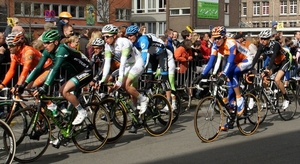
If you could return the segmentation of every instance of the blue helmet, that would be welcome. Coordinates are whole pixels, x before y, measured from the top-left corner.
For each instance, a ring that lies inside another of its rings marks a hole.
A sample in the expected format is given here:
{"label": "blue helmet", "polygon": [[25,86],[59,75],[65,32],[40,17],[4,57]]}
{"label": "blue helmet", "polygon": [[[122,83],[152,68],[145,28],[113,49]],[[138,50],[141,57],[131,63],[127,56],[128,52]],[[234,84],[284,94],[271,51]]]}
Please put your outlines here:
{"label": "blue helmet", "polygon": [[138,33],[139,29],[139,27],[135,25],[130,25],[132,26],[127,27],[126,31],[126,35],[129,35]]}

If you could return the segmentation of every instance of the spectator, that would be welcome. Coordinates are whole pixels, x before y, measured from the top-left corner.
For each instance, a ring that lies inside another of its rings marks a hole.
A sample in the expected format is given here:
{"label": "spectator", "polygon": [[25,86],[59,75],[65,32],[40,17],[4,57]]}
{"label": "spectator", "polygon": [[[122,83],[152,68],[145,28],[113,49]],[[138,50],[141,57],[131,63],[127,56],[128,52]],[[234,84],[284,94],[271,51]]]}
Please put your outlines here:
{"label": "spectator", "polygon": [[71,37],[74,33],[72,25],[68,24],[67,24],[63,26],[63,31],[65,38],[67,38]]}
{"label": "spectator", "polygon": [[81,31],[81,36],[79,40],[79,51],[86,55],[87,51],[87,45],[89,41],[88,35],[89,31],[89,29],[85,28]]}
{"label": "spectator", "polygon": [[276,37],[275,36],[277,33],[277,27],[278,23],[275,21],[272,22],[271,34],[272,32],[272,37]]}
{"label": "spectator", "polygon": [[42,53],[44,49],[44,46],[42,41],[38,39],[36,41],[35,39],[32,43],[32,47],[37,50],[38,50]]}
{"label": "spectator", "polygon": [[17,26],[19,22],[18,18],[12,17],[8,17],[7,20],[7,25],[4,32],[4,37],[7,37],[9,33],[10,34],[12,31],[13,27]]}
{"label": "spectator", "polygon": [[142,25],[141,27],[140,25],[139,32],[140,33],[143,35],[145,35],[147,33],[147,29],[146,26]]}
{"label": "spectator", "polygon": [[69,24],[70,18],[72,18],[72,15],[68,12],[64,11],[59,14],[59,18],[57,22],[56,23],[57,29],[60,35],[61,39],[65,38],[66,37],[64,31],[64,26],[68,24]]}
{"label": "spectator", "polygon": [[167,47],[174,55],[174,49],[173,42],[172,37],[173,39],[173,30],[171,29],[167,29],[164,34],[165,34],[166,38],[167,36],[167,42],[168,40],[166,47],[167,45]]}
{"label": "spectator", "polygon": [[194,32],[193,31],[191,39],[193,45],[194,43],[194,42],[198,40],[199,42],[200,38],[200,35]]}
{"label": "spectator", "polygon": [[180,44],[179,40],[178,39],[178,32],[177,31],[173,31],[173,35],[172,39],[173,41],[173,45],[176,47],[174,49],[178,48]]}
{"label": "spectator", "polygon": [[93,40],[97,39],[98,38],[102,38],[102,34],[100,30],[96,30],[92,32],[91,35],[91,36],[87,45],[87,54],[86,54],[89,59],[91,59],[92,55],[94,54],[94,50],[92,44]]}
{"label": "spectator", "polygon": [[79,37],[75,35],[72,36],[68,38],[67,37],[65,43],[71,48],[77,50],[79,50],[79,46],[78,48],[79,44]]}
{"label": "spectator", "polygon": [[118,32],[117,36],[122,38],[126,36],[125,33],[126,35],[126,27],[122,26],[119,26],[118,28]]}
{"label": "spectator", "polygon": [[187,30],[183,30],[181,33],[181,35],[184,41],[185,40],[191,40],[192,36],[190,32]]}
{"label": "spectator", "polygon": [[192,41],[187,39],[182,42],[182,46],[181,46],[175,50],[175,54],[174,55],[176,60],[179,61],[179,65],[180,69],[179,68],[178,73],[182,74],[186,73],[188,66],[188,61],[191,61],[193,59],[192,48]]}
{"label": "spectator", "polygon": [[211,34],[209,33],[204,33],[203,38],[201,40],[201,46],[200,50],[203,57],[203,59],[207,60],[207,62],[210,57],[211,53],[212,41],[210,40],[211,36]]}
{"label": "spectator", "polygon": [[43,31],[42,35],[39,36],[38,40],[41,40],[42,42],[42,36],[45,32],[49,31],[50,30],[56,29],[57,27],[52,23],[48,22],[44,24],[44,32]]}
{"label": "spectator", "polygon": [[7,45],[5,41],[5,38],[4,33],[0,32],[0,79],[3,79],[5,74],[7,70],[5,65],[1,65],[4,63],[9,63],[10,61],[10,52]]}

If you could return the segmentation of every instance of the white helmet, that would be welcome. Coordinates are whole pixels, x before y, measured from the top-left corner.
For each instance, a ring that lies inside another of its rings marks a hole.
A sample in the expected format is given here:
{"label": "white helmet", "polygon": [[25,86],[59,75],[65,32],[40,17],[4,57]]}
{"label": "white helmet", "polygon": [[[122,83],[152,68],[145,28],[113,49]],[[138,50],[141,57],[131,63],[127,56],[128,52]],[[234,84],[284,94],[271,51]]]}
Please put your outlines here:
{"label": "white helmet", "polygon": [[271,36],[271,30],[269,29],[265,30],[264,30],[260,32],[259,37],[262,38],[270,38]]}
{"label": "white helmet", "polygon": [[104,40],[100,38],[97,38],[93,40],[91,45],[94,46],[103,46],[105,42],[104,41]]}
{"label": "white helmet", "polygon": [[102,30],[102,33],[105,34],[105,33],[110,34],[117,34],[118,33],[118,29],[117,26],[116,26],[112,24],[107,24],[109,25],[105,25]]}

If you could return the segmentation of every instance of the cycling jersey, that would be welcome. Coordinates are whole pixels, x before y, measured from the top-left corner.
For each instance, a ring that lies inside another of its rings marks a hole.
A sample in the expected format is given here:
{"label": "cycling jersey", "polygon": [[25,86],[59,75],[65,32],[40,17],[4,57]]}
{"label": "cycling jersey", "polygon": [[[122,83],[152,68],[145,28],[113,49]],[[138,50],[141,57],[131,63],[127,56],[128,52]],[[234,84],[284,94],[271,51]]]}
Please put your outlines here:
{"label": "cycling jersey", "polygon": [[235,40],[233,39],[226,39],[223,44],[219,47],[217,46],[215,42],[213,43],[212,47],[212,51],[210,57],[210,58],[202,73],[203,75],[207,75],[209,71],[210,71],[214,64],[218,54],[219,53],[225,56],[227,56],[227,63],[223,72],[226,76],[227,75],[234,65],[234,62],[237,51],[237,44]]}
{"label": "cycling jersey", "polygon": [[134,45],[137,49],[141,50],[142,57],[144,61],[144,63],[146,66],[149,59],[148,58],[148,53],[151,55],[155,55],[159,54],[164,50],[166,49],[164,43],[161,39],[156,37],[152,34],[149,33],[138,37],[137,41],[133,43],[133,47]]}
{"label": "cycling jersey", "polygon": [[[126,67],[130,66],[135,64],[140,57],[141,60],[141,54],[134,50],[132,46],[132,43],[126,38],[117,38],[117,39],[113,45],[105,44],[105,58],[103,71],[103,75],[101,81],[101,83],[105,81],[109,73],[111,67],[111,63],[112,59],[120,62],[119,70],[119,74],[118,81],[121,82],[123,78],[124,75],[126,75]],[[142,68],[144,63],[140,63]]]}
{"label": "cycling jersey", "polygon": [[[30,46],[24,45],[26,46],[21,47],[21,50],[17,53],[19,54],[11,54],[11,60],[10,67],[3,81],[2,80],[2,84],[7,85],[9,81],[13,78],[14,75],[16,70],[17,64],[19,64],[23,66],[23,68],[18,80],[17,85],[22,85],[24,82],[30,71],[32,71],[37,65],[42,56],[42,54],[37,50]],[[48,59],[50,60],[46,60],[41,67],[42,68],[40,69],[49,67],[52,63],[51,59]]]}
{"label": "cycling jersey", "polygon": [[[91,73],[91,67],[89,59],[83,54],[73,49],[72,49],[65,44],[59,44],[57,48],[54,52],[49,53],[48,51],[44,50],[41,58],[38,64],[31,74],[27,77],[26,82],[27,83],[31,82],[40,72],[43,64],[44,64],[46,60],[50,58],[53,62],[54,64],[52,68],[51,67],[50,72],[44,84],[48,86],[52,83],[58,72],[59,72],[60,68],[62,68],[68,72],[68,75],[73,76],[77,75],[77,77],[79,73],[84,72],[81,77],[76,78],[81,79],[88,76],[89,77]],[[85,70],[89,70],[87,74]]]}
{"label": "cycling jersey", "polygon": [[255,65],[258,59],[261,55],[262,54],[266,55],[264,56],[269,56],[270,58],[269,65],[268,63],[267,69],[270,70],[272,69],[273,64],[279,65],[285,60],[289,58],[289,56],[287,52],[283,50],[279,42],[278,42],[274,40],[270,40],[270,42],[268,46],[264,46],[261,44],[259,44],[258,49],[253,61],[252,68]]}

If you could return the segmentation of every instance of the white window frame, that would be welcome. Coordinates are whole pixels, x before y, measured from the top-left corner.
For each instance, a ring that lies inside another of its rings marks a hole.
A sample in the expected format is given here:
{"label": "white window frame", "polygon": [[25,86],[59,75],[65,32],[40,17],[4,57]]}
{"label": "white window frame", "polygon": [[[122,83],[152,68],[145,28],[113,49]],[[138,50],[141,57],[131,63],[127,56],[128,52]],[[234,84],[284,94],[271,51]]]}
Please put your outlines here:
{"label": "white window frame", "polygon": [[116,16],[116,21],[129,21],[131,16],[131,9],[120,8],[116,8],[116,14],[115,12]]}
{"label": "white window frame", "polygon": [[290,27],[296,27],[297,25],[297,21],[293,21],[289,22]]}
{"label": "white window frame", "polygon": [[259,27],[260,25],[260,23],[258,22],[252,22],[252,26],[255,27]]}
{"label": "white window frame", "polygon": [[270,13],[269,8],[269,2],[267,1],[263,1],[262,4],[262,15],[269,15],[269,11]]}
{"label": "white window frame", "polygon": [[[183,11],[184,10],[190,10],[190,8],[189,8],[183,7],[185,8],[172,8],[168,9],[170,10],[170,16],[179,16],[183,15],[183,16],[186,15],[190,15],[190,13],[188,14],[184,14]],[[179,11],[178,14],[173,14],[172,11]]]}
{"label": "white window frame", "polygon": [[245,16],[247,15],[247,4],[248,3],[244,2],[240,5],[242,5],[242,14],[240,15]]}
{"label": "white window frame", "polygon": [[290,14],[295,15],[297,14],[297,0],[290,0]]}
{"label": "white window frame", "polygon": [[269,27],[269,25],[270,27],[269,22],[261,22],[261,26],[264,27]]}
{"label": "white window frame", "polygon": [[[70,10],[73,5],[61,4],[56,4],[42,3],[38,3],[28,2],[31,3],[30,9],[31,13],[31,15],[30,13],[31,17],[44,17],[44,4],[49,5],[49,10],[53,10],[53,5],[58,5],[58,13],[56,13],[57,18],[60,12],[62,12],[62,5],[63,5],[67,6],[68,12],[72,13],[71,12]],[[76,6],[76,15],[72,15],[72,19],[84,19],[85,17],[85,11],[84,9],[83,12],[84,17],[79,17],[80,14],[78,13],[80,12],[79,7],[83,7],[85,9],[85,6]],[[14,13],[15,16],[25,16],[27,15],[23,14],[25,10],[24,2],[13,2],[16,3],[21,3],[21,14],[18,14]],[[32,14],[33,12],[34,14],[34,4],[39,4],[40,6],[40,15],[36,15]],[[17,11],[19,11],[15,9],[15,13]]]}
{"label": "white window frame", "polygon": [[260,2],[253,2],[253,16],[259,16],[260,14]]}
{"label": "white window frame", "polygon": [[288,10],[287,12],[288,9],[287,8],[287,1],[283,0],[281,0],[280,3],[280,15],[287,15]]}

